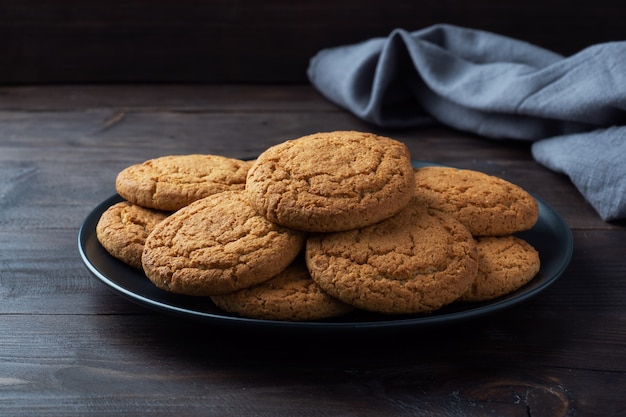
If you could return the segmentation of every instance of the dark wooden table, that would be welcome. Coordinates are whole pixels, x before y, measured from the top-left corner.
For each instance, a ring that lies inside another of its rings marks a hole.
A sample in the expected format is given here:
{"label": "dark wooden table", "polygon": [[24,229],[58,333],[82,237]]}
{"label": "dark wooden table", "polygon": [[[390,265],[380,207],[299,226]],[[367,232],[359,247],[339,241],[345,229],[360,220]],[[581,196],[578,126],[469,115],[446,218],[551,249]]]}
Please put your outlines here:
{"label": "dark wooden table", "polygon": [[[298,416],[621,416],[626,414],[626,234],[624,223],[605,224],[566,178],[533,162],[528,144],[484,139],[439,127],[386,131],[369,126],[324,100],[308,86],[69,86],[0,88],[0,416]],[[77,250],[77,232],[91,210],[114,192],[115,175],[126,166],[165,154],[214,153],[243,158],[252,158],[270,145],[313,132],[340,129],[368,130],[388,135],[407,143],[414,158],[483,171],[513,181],[548,202],[563,216],[573,231],[574,251],[570,266],[558,281],[535,297],[509,309],[461,323],[387,332],[305,333],[279,329],[260,331],[201,323],[149,310],[114,293],[87,270]]]}

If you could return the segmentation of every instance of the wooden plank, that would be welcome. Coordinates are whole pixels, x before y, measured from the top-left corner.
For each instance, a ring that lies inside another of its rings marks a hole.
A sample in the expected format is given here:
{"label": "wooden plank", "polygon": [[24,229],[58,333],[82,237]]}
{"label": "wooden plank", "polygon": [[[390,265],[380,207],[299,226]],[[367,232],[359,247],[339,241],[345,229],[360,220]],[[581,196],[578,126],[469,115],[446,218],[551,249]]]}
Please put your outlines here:
{"label": "wooden plank", "polygon": [[[0,333],[0,414],[15,416],[276,415],[361,415],[365,416],[482,415],[528,416],[621,415],[626,411],[623,395],[626,366],[626,283],[623,279],[626,228],[601,222],[566,177],[546,170],[533,161],[527,143],[483,139],[437,126],[397,131],[375,129],[310,94],[313,90],[302,86],[302,95],[273,86],[255,87],[247,97],[244,86],[194,89],[187,86],[168,86],[169,96],[153,86],[102,88],[65,87],[0,89],[0,97],[15,97],[12,105],[0,99]],[[148,310],[113,293],[88,272],[77,253],[77,232],[83,219],[98,203],[113,193],[113,182],[118,171],[128,165],[162,154],[204,152],[251,158],[273,143],[320,130],[367,129],[405,141],[415,158],[484,171],[514,181],[553,204],[574,230],[574,257],[565,274],[544,292],[516,307],[477,319],[447,326],[396,332],[332,335],[204,325]]]}
{"label": "wooden plank", "polygon": [[[548,317],[545,329],[560,329],[559,337],[549,336],[550,343],[541,340],[547,334],[534,334],[534,321],[513,320],[514,331],[496,332],[492,320],[452,327],[445,331],[424,331],[418,339],[408,334],[394,336],[393,355],[380,362],[371,358],[388,349],[367,339],[343,340],[340,345],[315,338],[298,340],[287,335],[269,334],[251,350],[245,337],[197,327],[191,324],[148,316],[134,316],[132,323],[119,316],[38,316],[8,315],[0,321],[0,349],[3,355],[0,397],[3,412],[11,416],[96,414],[101,415],[171,415],[176,412],[241,416],[248,415],[334,415],[339,410],[351,410],[361,415],[447,415],[461,412],[469,416],[493,413],[500,415],[570,415],[589,410],[608,416],[620,410],[623,382],[620,378],[626,356],[613,346],[610,350],[612,369],[599,354],[608,354],[603,347],[601,329],[592,327],[582,341],[573,332],[577,325],[566,317]],[[609,321],[606,325],[616,329],[621,322]],[[24,346],[28,346],[28,356],[24,356]]]}
{"label": "wooden plank", "polygon": [[[428,127],[397,131],[376,128],[339,109],[311,114],[308,110],[263,111],[235,110],[226,113],[212,110],[221,100],[217,99],[205,110],[199,108],[194,111],[129,109],[109,107],[75,111],[0,111],[0,171],[4,173],[0,184],[9,195],[2,204],[9,204],[14,198],[34,200],[38,194],[12,195],[10,191],[17,183],[28,182],[37,192],[52,192],[51,198],[75,202],[91,197],[92,206],[114,192],[114,176],[126,166],[162,155],[192,153],[215,153],[238,158],[253,158],[268,147],[279,142],[323,130],[357,130],[370,131],[393,137],[406,143],[415,159],[478,170],[503,177],[539,195],[561,212],[572,227],[609,228],[613,226],[602,221],[574,188],[566,177],[549,171],[532,160],[528,143],[484,139],[439,127]],[[66,181],[74,182],[75,195],[68,199]],[[14,225],[24,224],[23,214],[18,210]],[[70,172],[87,172],[79,177],[70,176]],[[103,177],[111,187],[101,188]]]}

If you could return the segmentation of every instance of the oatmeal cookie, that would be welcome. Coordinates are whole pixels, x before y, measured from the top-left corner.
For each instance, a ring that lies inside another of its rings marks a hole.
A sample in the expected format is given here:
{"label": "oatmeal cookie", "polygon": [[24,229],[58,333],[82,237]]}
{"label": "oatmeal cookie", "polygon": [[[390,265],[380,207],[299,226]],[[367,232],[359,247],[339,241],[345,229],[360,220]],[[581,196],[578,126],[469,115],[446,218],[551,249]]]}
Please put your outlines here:
{"label": "oatmeal cookie", "polygon": [[171,292],[190,295],[207,296],[232,292],[268,280],[286,268],[303,248],[305,238],[304,233],[276,225],[257,213],[247,199],[243,190],[222,192],[194,202],[176,212],[155,227],[146,240],[142,257],[143,268],[147,276],[157,287]]}
{"label": "oatmeal cookie", "polygon": [[153,230],[155,226],[167,217],[168,213],[142,207],[125,201],[115,204],[105,210],[102,214],[96,226],[96,236],[101,245],[114,257],[135,268],[141,269],[141,257],[145,241],[149,233]]}
{"label": "oatmeal cookie", "polygon": [[480,172],[471,170],[437,166],[419,168],[415,170],[416,197],[419,203],[442,211],[455,217],[468,228],[473,236],[502,236],[529,229],[536,223],[539,213],[538,203],[527,191],[503,179]]}
{"label": "oatmeal cookie", "polygon": [[317,320],[340,316],[354,310],[354,307],[341,302],[324,293],[311,278],[303,258],[299,256],[290,266],[273,278],[260,284],[231,293],[211,297],[212,301],[220,308],[243,317],[259,319],[293,321],[302,321]]}
{"label": "oatmeal cookie", "polygon": [[467,229],[454,218],[436,210],[430,210],[417,204],[411,204],[398,214],[377,224],[359,229],[311,236],[306,242],[306,260],[313,279],[324,291],[346,303],[365,310],[383,313],[399,314],[431,312],[455,301],[469,289],[477,271],[477,257],[475,241]]}
{"label": "oatmeal cookie", "polygon": [[408,150],[404,144],[392,139],[371,134],[351,131],[334,131],[314,134],[287,141],[269,148],[260,155],[248,173],[246,187],[251,203],[262,214],[272,221],[294,229],[316,232],[340,231],[366,226],[388,218],[406,206],[414,193],[414,175]]}
{"label": "oatmeal cookie", "polygon": [[483,237],[477,239],[478,261],[478,273],[470,289],[460,299],[464,301],[487,301],[517,290],[532,280],[539,271],[540,267],[540,260],[538,252],[527,242],[520,238],[513,236],[506,236],[502,237]]}
{"label": "oatmeal cookie", "polygon": [[217,155],[203,154],[191,154],[189,155],[172,155],[160,157],[127,167],[118,174],[116,180],[116,190],[125,199],[135,204],[145,207],[168,211],[175,211],[201,198],[224,191],[233,190],[243,190],[245,186],[246,176],[252,162]]}

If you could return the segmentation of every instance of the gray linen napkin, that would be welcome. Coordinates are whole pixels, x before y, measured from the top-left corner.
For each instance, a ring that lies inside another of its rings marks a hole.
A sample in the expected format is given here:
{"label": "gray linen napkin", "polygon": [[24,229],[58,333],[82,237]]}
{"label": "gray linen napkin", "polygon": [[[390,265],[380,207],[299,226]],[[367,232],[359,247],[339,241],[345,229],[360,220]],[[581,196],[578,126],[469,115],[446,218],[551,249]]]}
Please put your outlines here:
{"label": "gray linen napkin", "polygon": [[532,152],[535,159],[546,167],[566,174],[606,222],[626,217],[626,42],[615,42],[593,45],[567,58],[528,43],[484,31],[442,24],[413,32],[396,29],[388,37],[371,39],[361,43],[322,50],[312,58],[307,73],[312,85],[330,100],[364,120],[382,127],[396,128],[418,126],[436,122],[491,138],[533,140]]}

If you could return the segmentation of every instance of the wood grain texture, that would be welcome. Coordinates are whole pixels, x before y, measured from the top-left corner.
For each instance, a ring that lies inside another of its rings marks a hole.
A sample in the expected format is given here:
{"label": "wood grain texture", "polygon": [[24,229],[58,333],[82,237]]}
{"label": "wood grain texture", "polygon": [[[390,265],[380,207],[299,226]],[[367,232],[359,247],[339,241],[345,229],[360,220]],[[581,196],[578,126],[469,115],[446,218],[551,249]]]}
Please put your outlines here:
{"label": "wood grain texture", "polygon": [[[536,319],[518,319],[514,313],[507,312],[498,317],[436,331],[420,331],[420,337],[407,337],[385,342],[369,338],[329,342],[319,338],[295,339],[286,335],[268,334],[265,342],[250,350],[247,336],[201,328],[164,317],[157,320],[152,315],[126,316],[115,315],[41,316],[3,316],[0,329],[12,339],[3,338],[0,345],[5,361],[2,366],[4,382],[0,391],[4,411],[12,415],[140,415],[166,415],[184,410],[186,415],[337,415],[338,411],[360,415],[534,415],[555,416],[578,415],[617,415],[623,408],[621,377],[626,370],[623,366],[606,367],[606,337],[600,329],[585,336],[583,341],[576,338],[574,328],[581,325],[562,318],[549,319],[543,326],[554,329],[551,337],[536,332]],[[614,364],[625,361],[624,353],[617,354],[613,345],[609,361]],[[587,357],[574,368],[572,361]],[[15,327],[24,330],[19,334],[12,333]],[[619,325],[614,321],[608,321],[605,326]],[[25,344],[29,353],[24,355]]]}
{"label": "wood grain texture", "polygon": [[[626,349],[626,224],[602,222],[566,177],[545,169],[532,159],[528,143],[484,139],[437,126],[395,131],[377,129],[332,106],[306,86],[196,86],[184,85],[0,87],[0,402],[0,416],[204,416],[209,415],[338,416],[615,416],[625,414]],[[248,330],[202,324],[150,311],[119,296],[89,274],[77,251],[77,230],[87,215],[97,204],[114,193],[114,176],[125,166],[160,155],[197,152],[217,153],[238,157],[253,157],[270,145],[319,130],[365,129],[397,138],[407,144],[414,158],[483,171],[511,180],[544,199],[561,213],[574,232],[574,256],[565,274],[547,290],[519,306],[485,317],[453,325],[397,332],[334,334]]]}
{"label": "wood grain texture", "polygon": [[479,0],[470,2],[454,1],[363,0],[298,2],[288,0],[240,1],[155,0],[148,3],[138,0],[118,2],[63,0],[52,2],[40,0],[0,1],[0,56],[4,57],[0,71],[0,83],[22,84],[79,82],[259,82],[263,83],[304,82],[309,59],[321,49],[386,36],[396,27],[413,31],[438,23],[447,23],[491,31],[530,42],[563,54],[571,54],[594,43],[626,39],[626,30],[623,25],[626,9],[623,3],[612,0],[599,0],[592,2],[575,2],[560,0],[533,2]]}

